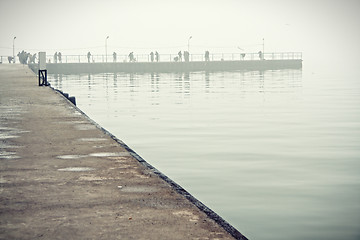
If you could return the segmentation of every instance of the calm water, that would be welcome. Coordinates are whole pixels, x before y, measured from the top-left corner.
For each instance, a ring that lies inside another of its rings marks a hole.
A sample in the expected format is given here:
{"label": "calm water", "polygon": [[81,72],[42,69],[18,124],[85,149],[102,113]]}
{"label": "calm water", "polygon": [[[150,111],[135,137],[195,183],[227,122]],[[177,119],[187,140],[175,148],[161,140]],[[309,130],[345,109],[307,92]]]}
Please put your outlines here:
{"label": "calm water", "polygon": [[131,74],[127,73],[84,75],[50,75],[52,86],[76,96],[78,107],[101,125],[126,143],[150,163],[167,175],[232,224],[250,239],[268,240],[275,239],[360,239],[360,74],[349,74],[316,73],[305,69],[297,70],[170,73],[157,73]]}

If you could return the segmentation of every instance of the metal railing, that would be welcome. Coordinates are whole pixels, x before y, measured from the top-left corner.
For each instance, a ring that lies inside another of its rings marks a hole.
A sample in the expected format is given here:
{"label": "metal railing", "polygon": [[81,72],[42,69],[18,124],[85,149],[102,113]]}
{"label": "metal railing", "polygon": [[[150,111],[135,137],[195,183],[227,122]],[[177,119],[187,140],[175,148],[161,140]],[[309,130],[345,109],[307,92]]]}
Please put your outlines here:
{"label": "metal railing", "polygon": [[[302,52],[278,52],[276,53],[264,53],[262,57],[259,53],[214,53],[209,55],[209,61],[241,61],[262,60],[262,58],[265,60],[302,60]],[[87,55],[62,55],[61,60],[57,59],[57,63],[61,62],[62,63],[106,63],[106,55],[91,55],[89,59],[88,59]],[[114,61],[112,53],[111,55],[107,55],[108,62],[125,62],[129,62],[129,56],[126,54],[118,54],[115,61]],[[159,62],[175,62],[179,54],[160,54]],[[151,62],[151,58],[149,54],[134,54],[135,62]],[[190,54],[189,59],[190,62],[195,61],[205,61],[205,54]],[[54,55],[47,55],[46,57],[48,63],[55,63]],[[8,56],[0,56],[0,63],[8,63]],[[16,63],[20,63],[17,57],[16,58]],[[184,61],[184,58],[181,60]],[[154,58],[154,62],[156,61]]]}

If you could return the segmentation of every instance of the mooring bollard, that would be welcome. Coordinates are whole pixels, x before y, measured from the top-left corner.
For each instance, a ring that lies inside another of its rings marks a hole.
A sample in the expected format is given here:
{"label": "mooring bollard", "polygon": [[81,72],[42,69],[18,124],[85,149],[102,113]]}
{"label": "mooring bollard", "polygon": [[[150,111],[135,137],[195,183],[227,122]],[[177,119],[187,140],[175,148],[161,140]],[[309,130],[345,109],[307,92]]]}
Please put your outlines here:
{"label": "mooring bollard", "polygon": [[68,98],[70,102],[72,102],[76,107],[76,100],[74,96],[72,96]]}
{"label": "mooring bollard", "polygon": [[47,86],[51,85],[47,82],[47,78],[46,61],[46,52],[39,52],[39,68],[38,72],[39,80],[39,86]]}

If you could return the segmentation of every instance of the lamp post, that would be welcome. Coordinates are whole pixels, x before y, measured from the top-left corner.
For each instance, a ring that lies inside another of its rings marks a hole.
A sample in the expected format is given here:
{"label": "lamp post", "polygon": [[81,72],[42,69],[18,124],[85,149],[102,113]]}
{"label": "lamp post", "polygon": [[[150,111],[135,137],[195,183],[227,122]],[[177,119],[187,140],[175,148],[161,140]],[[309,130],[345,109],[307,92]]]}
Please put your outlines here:
{"label": "lamp post", "polygon": [[190,40],[191,38],[192,40],[192,36],[190,36],[188,40],[188,51],[189,53],[189,48],[190,44],[189,46]]}
{"label": "lamp post", "polygon": [[105,40],[105,47],[106,59],[106,63],[107,61],[107,40],[109,37],[108,35]]}
{"label": "lamp post", "polygon": [[16,35],[13,39],[13,63],[15,63],[15,47],[14,42],[15,44]]}
{"label": "lamp post", "polygon": [[263,39],[263,55],[262,60],[264,60],[264,43],[265,45],[264,41],[264,37]]}

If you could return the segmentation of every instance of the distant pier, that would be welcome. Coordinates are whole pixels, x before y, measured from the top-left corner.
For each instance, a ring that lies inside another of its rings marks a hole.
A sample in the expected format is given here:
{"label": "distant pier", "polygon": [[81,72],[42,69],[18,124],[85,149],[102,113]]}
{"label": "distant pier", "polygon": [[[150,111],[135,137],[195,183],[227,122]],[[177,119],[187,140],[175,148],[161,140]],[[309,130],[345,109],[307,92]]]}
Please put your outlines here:
{"label": "distant pier", "polygon": [[[261,56],[257,53],[241,54],[212,54],[209,61],[204,61],[203,55],[190,55],[190,60],[186,62],[182,61],[174,61],[171,59],[177,55],[164,54],[159,62],[151,62],[148,55],[135,55],[136,61],[132,62],[127,61],[127,56],[122,56],[122,61],[114,59],[112,62],[106,62],[104,55],[97,55],[93,56],[89,59],[84,55],[79,55],[63,56],[62,62],[53,63],[51,56],[47,56],[48,60],[47,69],[49,73],[61,73],[66,74],[89,73],[114,72],[173,72],[196,71],[222,71],[245,70],[260,70],[283,69],[297,69],[302,68],[302,53],[286,52],[288,53],[267,53]],[[29,67],[35,72],[37,72],[37,64],[29,64]]]}

